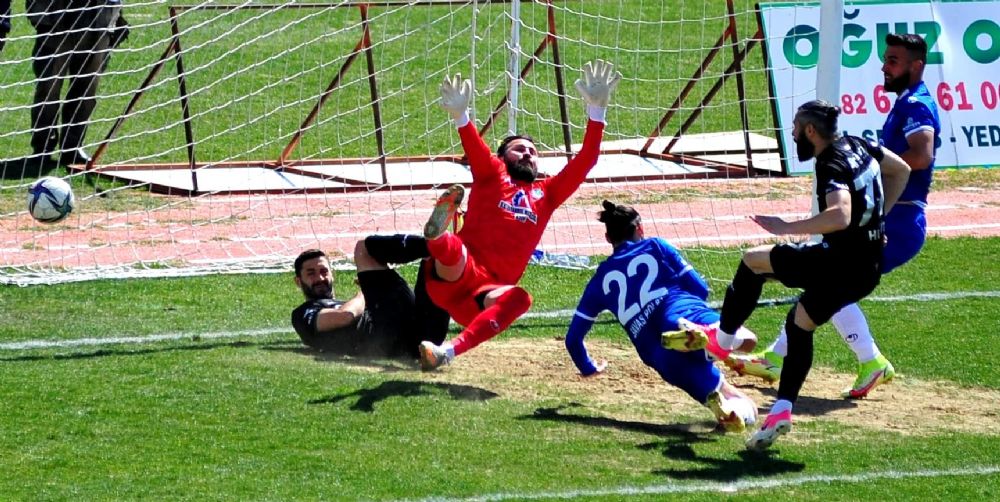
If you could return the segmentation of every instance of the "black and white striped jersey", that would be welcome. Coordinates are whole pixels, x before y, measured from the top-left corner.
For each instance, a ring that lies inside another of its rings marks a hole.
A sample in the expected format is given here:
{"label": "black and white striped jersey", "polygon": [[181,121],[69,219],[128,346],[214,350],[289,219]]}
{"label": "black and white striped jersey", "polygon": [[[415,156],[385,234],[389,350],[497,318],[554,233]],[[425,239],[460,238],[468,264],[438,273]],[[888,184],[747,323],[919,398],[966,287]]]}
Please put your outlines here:
{"label": "black and white striped jersey", "polygon": [[816,195],[820,212],[826,209],[826,195],[837,190],[846,190],[850,192],[851,202],[851,216],[849,226],[841,231],[824,234],[824,241],[832,245],[875,243],[881,246],[884,230],[884,194],[880,166],[883,156],[882,151],[878,144],[853,136],[843,136],[835,141],[816,157],[816,170],[817,184]]}

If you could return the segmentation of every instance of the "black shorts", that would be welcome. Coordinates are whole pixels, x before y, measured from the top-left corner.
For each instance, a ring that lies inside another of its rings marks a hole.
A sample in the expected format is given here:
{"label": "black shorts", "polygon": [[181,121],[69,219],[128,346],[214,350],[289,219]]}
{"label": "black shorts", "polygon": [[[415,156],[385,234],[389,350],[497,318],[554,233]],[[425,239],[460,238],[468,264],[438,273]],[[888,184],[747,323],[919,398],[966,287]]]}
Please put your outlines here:
{"label": "black shorts", "polygon": [[414,303],[414,294],[404,279],[395,270],[386,270],[363,271],[357,274],[359,285],[367,305],[358,323],[358,331],[363,341],[361,352],[370,355],[382,355],[397,356],[409,354],[415,350],[407,340],[413,329],[415,312]]}
{"label": "black shorts", "polygon": [[872,292],[880,282],[881,245],[862,245],[855,248],[834,247],[824,242],[807,242],[803,243],[777,245],[770,251],[770,260],[776,279],[786,287],[803,289],[799,301],[813,322],[819,325],[826,323],[833,315],[844,307],[860,300]]}

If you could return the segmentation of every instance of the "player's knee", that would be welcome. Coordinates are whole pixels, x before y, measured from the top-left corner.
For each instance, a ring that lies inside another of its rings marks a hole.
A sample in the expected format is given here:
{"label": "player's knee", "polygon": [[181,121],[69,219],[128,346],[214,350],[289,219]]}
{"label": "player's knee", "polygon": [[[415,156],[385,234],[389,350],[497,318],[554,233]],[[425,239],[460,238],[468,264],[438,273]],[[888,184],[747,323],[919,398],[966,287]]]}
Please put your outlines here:
{"label": "player's knee", "polygon": [[503,294],[498,301],[506,304],[510,309],[521,313],[529,311],[533,301],[532,296],[523,288],[515,286]]}
{"label": "player's knee", "polygon": [[358,271],[363,271],[381,268],[385,267],[372,257],[369,253],[366,240],[362,239],[362,240],[357,241],[354,250],[354,262]]}
{"label": "player's knee", "polygon": [[356,242],[354,249],[354,260],[356,264],[360,261],[364,261],[370,258],[368,254],[367,247],[365,244],[365,240],[361,239]]}
{"label": "player's knee", "polygon": [[770,253],[772,246],[763,246],[753,248],[745,252],[742,259],[742,264],[746,265],[754,274],[760,275],[772,273],[773,269],[770,262]]}

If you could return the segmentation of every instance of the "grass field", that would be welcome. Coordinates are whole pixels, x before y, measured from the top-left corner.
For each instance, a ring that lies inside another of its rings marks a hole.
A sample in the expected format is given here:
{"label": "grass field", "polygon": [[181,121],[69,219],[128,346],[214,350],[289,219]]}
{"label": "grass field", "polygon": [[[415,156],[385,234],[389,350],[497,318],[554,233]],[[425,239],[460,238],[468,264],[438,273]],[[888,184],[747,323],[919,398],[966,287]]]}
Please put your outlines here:
{"label": "grass field", "polygon": [[[638,362],[621,330],[605,318],[587,339],[593,354],[611,359],[610,373],[595,380],[580,380],[559,342],[569,319],[561,310],[572,308],[590,272],[530,267],[524,283],[537,299],[529,318],[435,374],[423,374],[407,361],[358,360],[311,352],[301,348],[286,319],[300,299],[289,275],[228,275],[183,279],[99,281],[43,287],[4,288],[0,303],[0,431],[0,456],[6,460],[0,488],[4,500],[316,500],[466,498],[485,500],[569,498],[587,500],[717,499],[720,492],[754,500],[993,499],[1000,493],[1000,416],[995,407],[1000,388],[996,370],[1000,239],[932,239],[917,260],[890,275],[864,306],[883,351],[892,359],[902,377],[863,402],[843,402],[835,393],[853,378],[853,358],[827,327],[817,337],[816,367],[797,409],[797,427],[768,454],[746,453],[741,437],[713,433],[708,413],[662,382]],[[768,342],[787,307],[761,307],[748,324]],[[748,380],[736,379],[766,410],[774,390]],[[720,254],[694,255],[697,268],[714,269],[733,265],[700,261]],[[341,273],[336,284],[343,295],[353,290],[349,274]],[[764,296],[779,299],[789,292],[771,287]],[[941,293],[938,299],[918,300],[917,293]]]}
{"label": "grass field", "polygon": [[[747,453],[741,436],[715,433],[708,413],[643,367],[619,327],[604,317],[587,339],[592,355],[612,361],[608,374],[587,381],[578,377],[560,341],[589,272],[530,267],[523,283],[536,298],[531,312],[506,332],[436,373],[421,373],[412,361],[354,359],[305,350],[290,328],[289,313],[301,300],[290,275],[220,275],[174,279],[97,281],[21,288],[0,285],[0,459],[0,500],[513,500],[532,499],[637,500],[737,498],[755,500],[988,500],[1000,498],[1000,379],[996,370],[1000,321],[1000,238],[931,239],[917,260],[890,275],[864,306],[881,347],[901,376],[860,403],[842,401],[837,392],[853,379],[854,358],[827,326],[817,336],[816,365],[797,408],[795,430],[768,453]],[[185,14],[181,21],[199,161],[275,158],[358,39],[358,10],[206,11]],[[454,153],[458,147],[446,114],[432,103],[444,73],[478,71],[475,111],[481,123],[505,92],[505,5],[482,5],[474,30],[482,45],[472,46],[470,7],[372,8],[372,26],[388,155]],[[647,135],[722,30],[722,1],[557,1],[562,61],[571,70],[598,56],[615,62],[626,78],[610,111],[608,139]],[[128,44],[111,61],[88,141],[101,139],[163,50],[168,30],[165,2],[132,2],[125,11],[134,27]],[[169,64],[109,150],[104,162],[180,162],[187,158],[173,69]],[[357,63],[295,154],[298,158],[374,156],[372,119],[363,67]],[[0,136],[4,159],[28,154],[31,27],[17,16],[0,71],[0,96],[7,128]],[[547,55],[522,89],[520,127],[551,149],[562,142],[551,62]],[[752,130],[772,133],[759,51],[745,62]],[[700,249],[688,256],[712,282],[715,302],[734,268],[738,250]],[[728,84],[691,132],[738,130],[736,89]],[[139,190],[126,191],[91,203],[90,211],[143,213],[165,203]],[[997,189],[995,172],[966,169],[937,176],[936,185]],[[3,172],[0,213],[13,215],[23,208],[22,172]],[[546,28],[544,9],[525,2],[522,51],[532,51]],[[769,342],[788,306],[760,307],[748,325]],[[774,398],[774,388],[743,378],[734,378],[765,410]],[[752,1],[736,1],[741,37],[753,33]],[[568,73],[571,122],[578,136],[583,116]],[[338,275],[339,297],[354,293],[351,273]],[[732,55],[727,49],[707,72],[715,78]],[[790,292],[769,285],[765,298],[785,299]],[[696,87],[698,98],[713,81],[707,77]],[[669,197],[705,197],[679,189]],[[15,16],[23,15],[24,3],[14,2]],[[507,130],[504,116],[492,134]]]}

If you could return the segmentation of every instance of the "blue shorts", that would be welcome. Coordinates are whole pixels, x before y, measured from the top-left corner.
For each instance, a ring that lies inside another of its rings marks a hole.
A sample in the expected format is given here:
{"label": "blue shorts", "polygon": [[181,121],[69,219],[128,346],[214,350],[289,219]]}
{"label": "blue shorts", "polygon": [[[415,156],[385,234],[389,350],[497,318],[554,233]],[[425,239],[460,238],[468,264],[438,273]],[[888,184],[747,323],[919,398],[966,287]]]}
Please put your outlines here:
{"label": "blue shorts", "polygon": [[703,310],[690,311],[680,314],[673,312],[664,313],[664,318],[659,326],[662,330],[646,329],[634,343],[639,356],[644,363],[658,372],[664,381],[684,391],[697,401],[704,404],[711,393],[718,389],[722,378],[719,370],[713,363],[704,350],[681,352],[663,348],[660,342],[660,334],[664,331],[677,330],[676,317],[681,316],[693,322],[706,325],[719,321],[718,312],[706,306]]}
{"label": "blue shorts", "polygon": [[926,239],[926,220],[924,210],[918,206],[907,204],[896,204],[886,217],[885,228],[887,242],[883,252],[883,260],[882,273],[886,274],[906,263],[918,254]]}

